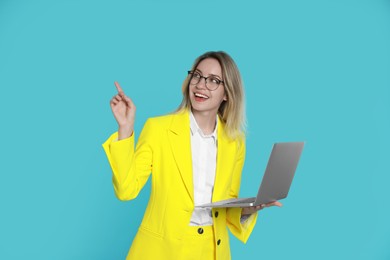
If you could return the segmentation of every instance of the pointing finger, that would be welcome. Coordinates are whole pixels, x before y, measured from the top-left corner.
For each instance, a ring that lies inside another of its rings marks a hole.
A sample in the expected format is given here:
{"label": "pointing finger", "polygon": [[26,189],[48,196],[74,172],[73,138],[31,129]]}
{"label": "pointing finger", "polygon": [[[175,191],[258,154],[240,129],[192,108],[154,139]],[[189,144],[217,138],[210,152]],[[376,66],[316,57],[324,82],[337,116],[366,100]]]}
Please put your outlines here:
{"label": "pointing finger", "polygon": [[114,83],[118,92],[120,95],[124,94],[124,91],[123,90],[117,81],[114,82]]}

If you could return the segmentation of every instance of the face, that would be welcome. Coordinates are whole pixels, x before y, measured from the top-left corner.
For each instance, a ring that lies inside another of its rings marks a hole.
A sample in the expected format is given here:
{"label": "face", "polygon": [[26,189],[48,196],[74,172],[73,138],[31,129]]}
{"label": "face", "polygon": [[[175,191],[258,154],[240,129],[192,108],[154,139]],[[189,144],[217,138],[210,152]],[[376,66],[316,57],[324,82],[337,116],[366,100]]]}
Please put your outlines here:
{"label": "face", "polygon": [[[193,113],[206,113],[212,115],[216,115],[220,106],[223,101],[227,99],[224,88],[224,85],[221,83],[216,90],[211,91],[206,88],[206,82],[204,78],[201,78],[198,84],[194,85],[190,83],[189,88],[189,95],[191,103]],[[216,59],[210,58],[202,60],[194,71],[199,73],[202,77],[214,77],[222,81],[224,80],[222,77],[222,71],[221,67],[219,63]]]}

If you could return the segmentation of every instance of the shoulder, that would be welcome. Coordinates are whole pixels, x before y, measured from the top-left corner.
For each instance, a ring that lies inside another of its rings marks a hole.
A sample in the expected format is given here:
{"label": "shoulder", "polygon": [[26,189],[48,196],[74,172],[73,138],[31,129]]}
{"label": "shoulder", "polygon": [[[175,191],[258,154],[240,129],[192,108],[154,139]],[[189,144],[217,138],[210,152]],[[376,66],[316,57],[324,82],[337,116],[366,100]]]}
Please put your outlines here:
{"label": "shoulder", "polygon": [[238,131],[234,133],[228,133],[227,130],[226,123],[222,121],[219,117],[218,120],[218,138],[220,138],[233,145],[235,145],[238,150],[243,149],[245,149],[246,136],[244,131]]}
{"label": "shoulder", "polygon": [[246,147],[246,138],[244,133],[238,133],[232,140],[236,148],[236,151],[239,153],[245,153]]}
{"label": "shoulder", "polygon": [[169,129],[175,130],[175,129],[184,127],[189,124],[189,115],[187,111],[178,111],[180,112],[176,112],[159,116],[148,118],[145,123],[144,128],[144,129],[153,128],[159,131]]}
{"label": "shoulder", "polygon": [[159,116],[151,117],[147,119],[145,124],[149,124],[163,126],[169,126],[176,116],[177,118],[179,114],[177,113],[171,113],[169,114],[161,115]]}

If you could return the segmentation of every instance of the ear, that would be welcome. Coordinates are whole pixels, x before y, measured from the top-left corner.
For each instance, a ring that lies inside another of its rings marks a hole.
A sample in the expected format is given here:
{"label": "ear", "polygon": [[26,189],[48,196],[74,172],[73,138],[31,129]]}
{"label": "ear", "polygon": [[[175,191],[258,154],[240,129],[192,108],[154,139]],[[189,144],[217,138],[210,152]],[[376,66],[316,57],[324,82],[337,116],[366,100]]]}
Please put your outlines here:
{"label": "ear", "polygon": [[228,100],[226,94],[225,94],[223,98],[223,101],[227,101]]}

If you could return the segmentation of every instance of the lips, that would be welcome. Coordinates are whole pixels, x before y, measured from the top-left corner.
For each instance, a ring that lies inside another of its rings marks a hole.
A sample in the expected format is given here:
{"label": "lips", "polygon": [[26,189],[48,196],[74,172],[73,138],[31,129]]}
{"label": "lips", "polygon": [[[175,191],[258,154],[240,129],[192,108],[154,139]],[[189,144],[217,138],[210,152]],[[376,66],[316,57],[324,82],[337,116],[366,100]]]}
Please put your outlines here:
{"label": "lips", "polygon": [[204,99],[208,99],[209,97],[207,95],[200,93],[195,92],[194,95],[195,97]]}

